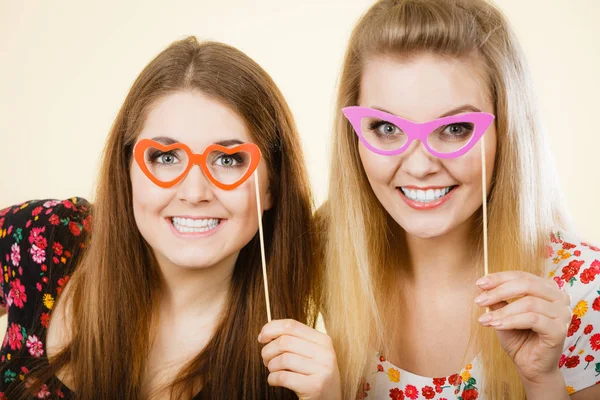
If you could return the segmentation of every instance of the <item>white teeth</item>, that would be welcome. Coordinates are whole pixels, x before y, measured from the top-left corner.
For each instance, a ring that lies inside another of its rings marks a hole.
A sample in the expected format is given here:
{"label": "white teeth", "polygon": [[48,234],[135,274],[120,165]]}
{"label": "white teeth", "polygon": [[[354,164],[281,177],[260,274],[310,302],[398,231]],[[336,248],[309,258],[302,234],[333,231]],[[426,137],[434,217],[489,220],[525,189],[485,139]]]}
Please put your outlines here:
{"label": "white teeth", "polygon": [[172,222],[174,226],[179,232],[186,233],[195,233],[207,231],[216,228],[219,224],[221,220],[212,218],[210,219],[191,219],[187,218],[173,217]]}
{"label": "white teeth", "polygon": [[435,189],[422,190],[408,189],[401,187],[401,190],[405,196],[412,200],[423,202],[430,202],[441,198],[448,194],[452,187],[448,187],[441,189]]}

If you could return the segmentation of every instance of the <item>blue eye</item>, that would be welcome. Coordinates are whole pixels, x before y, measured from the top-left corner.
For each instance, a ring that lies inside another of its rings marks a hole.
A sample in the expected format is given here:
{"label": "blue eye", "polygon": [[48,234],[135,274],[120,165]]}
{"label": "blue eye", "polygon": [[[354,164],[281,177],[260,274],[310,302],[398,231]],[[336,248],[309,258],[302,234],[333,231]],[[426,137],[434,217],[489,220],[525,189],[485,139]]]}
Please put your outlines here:
{"label": "blue eye", "polygon": [[382,120],[372,122],[369,126],[369,129],[375,132],[378,136],[383,136],[381,137],[403,134],[403,131],[395,125],[389,122]]}
{"label": "blue eye", "polygon": [[214,162],[216,165],[227,168],[231,168],[236,167],[243,163],[243,158],[238,154],[231,154],[231,155],[223,153],[216,158]]}
{"label": "blue eye", "polygon": [[156,152],[150,155],[148,160],[152,163],[167,165],[176,164],[179,160],[178,156],[175,153],[171,152],[166,152],[156,151]]}
{"label": "blue eye", "polygon": [[473,133],[474,127],[472,123],[468,123],[464,122],[465,123],[458,123],[445,126],[442,131],[442,135],[448,138],[453,139],[462,139],[466,137],[470,137]]}

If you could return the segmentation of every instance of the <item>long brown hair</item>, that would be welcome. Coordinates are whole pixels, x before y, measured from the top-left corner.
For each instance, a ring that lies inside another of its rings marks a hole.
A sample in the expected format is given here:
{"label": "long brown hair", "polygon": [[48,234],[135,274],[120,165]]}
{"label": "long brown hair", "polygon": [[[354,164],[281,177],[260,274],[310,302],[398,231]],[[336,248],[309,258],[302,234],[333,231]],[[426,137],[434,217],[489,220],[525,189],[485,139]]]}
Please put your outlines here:
{"label": "long brown hair", "polygon": [[[193,36],[172,44],[147,65],[131,88],[111,129],[105,149],[93,209],[91,241],[73,275],[65,299],[72,313],[69,317],[72,340],[50,363],[50,367],[37,372],[37,382],[43,382],[66,366],[73,381],[77,399],[136,399],[142,396],[141,382],[152,334],[152,319],[161,294],[161,275],[152,251],[137,229],[132,210],[132,190],[129,174],[133,146],[145,120],[149,108],[157,99],[174,92],[184,90],[200,91],[231,108],[243,119],[261,150],[269,171],[269,183],[274,205],[263,216],[268,274],[273,318],[292,318],[310,325],[316,323],[315,303],[311,299],[313,270],[310,229],[312,202],[299,139],[291,113],[282,95],[270,77],[260,66],[239,50],[217,42],[198,42]],[[192,398],[201,381],[201,398],[213,399],[290,399],[296,397],[290,390],[269,387],[257,335],[267,320],[261,270],[259,242],[256,235],[239,253],[231,283],[230,296],[222,321],[205,349],[184,367],[168,389],[172,398]]]}
{"label": "long brown hair", "polygon": [[[343,107],[357,105],[362,69],[369,56],[409,57],[422,52],[432,52],[446,57],[461,58],[477,53],[483,60],[489,93],[495,106],[497,137],[497,155],[489,201],[489,258],[491,272],[517,268],[539,275],[543,272],[542,248],[552,229],[563,226],[564,209],[552,166],[547,158],[549,154],[538,119],[527,66],[517,41],[501,11],[486,0],[382,0],[375,3],[355,26],[345,55],[338,95],[328,204],[319,214],[324,221],[327,243],[324,247],[324,312],[327,329],[334,343],[347,399],[355,398],[359,384],[375,351],[386,349],[393,338],[385,334],[388,322],[383,316],[392,315],[390,299],[403,300],[392,276],[401,278],[407,266],[404,232],[388,215],[373,193],[360,160],[356,135],[341,113]],[[492,399],[524,399],[524,392],[513,363],[498,344],[493,331],[473,330],[484,366],[485,397]],[[481,243],[475,243],[475,257],[481,257]],[[480,219],[476,237],[483,236]],[[483,275],[483,267],[475,274]]]}

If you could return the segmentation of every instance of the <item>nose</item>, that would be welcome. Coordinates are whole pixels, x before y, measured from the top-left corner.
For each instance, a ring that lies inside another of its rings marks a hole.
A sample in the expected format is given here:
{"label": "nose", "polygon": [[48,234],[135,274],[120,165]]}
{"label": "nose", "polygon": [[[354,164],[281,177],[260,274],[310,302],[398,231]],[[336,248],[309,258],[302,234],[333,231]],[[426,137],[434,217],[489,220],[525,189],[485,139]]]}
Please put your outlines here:
{"label": "nose", "polygon": [[407,150],[401,155],[401,161],[400,169],[404,172],[418,179],[422,179],[428,176],[439,172],[441,168],[441,164],[439,159],[429,153],[421,141],[415,139],[411,144]]}
{"label": "nose", "polygon": [[179,200],[193,204],[210,201],[214,198],[214,194],[212,184],[204,174],[198,165],[194,165],[183,180],[178,184],[178,194]]}

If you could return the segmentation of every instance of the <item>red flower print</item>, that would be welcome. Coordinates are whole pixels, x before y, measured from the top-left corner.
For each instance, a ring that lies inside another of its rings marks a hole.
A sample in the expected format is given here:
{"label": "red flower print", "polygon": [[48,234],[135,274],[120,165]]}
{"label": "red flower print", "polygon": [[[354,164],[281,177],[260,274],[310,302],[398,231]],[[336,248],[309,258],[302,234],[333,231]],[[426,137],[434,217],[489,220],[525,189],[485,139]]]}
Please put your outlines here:
{"label": "red flower print", "polygon": [[57,293],[60,295],[64,287],[68,281],[69,280],[69,276],[67,275],[62,278],[61,277],[58,281]]}
{"label": "red flower print", "polygon": [[40,214],[43,209],[42,205],[37,207],[32,211],[32,216],[36,216]]}
{"label": "red flower print", "polygon": [[436,394],[432,386],[426,386],[422,388],[422,393],[426,400],[427,399],[432,399],[434,398]]}
{"label": "red flower print", "polygon": [[8,335],[7,333],[8,340],[11,350],[20,350],[22,347],[22,343],[23,337],[20,326],[14,323],[12,323],[8,330]]}
{"label": "red flower print", "polygon": [[45,250],[47,246],[47,241],[45,237],[43,235],[45,231],[45,225],[44,227],[38,228],[32,228],[28,239],[30,244],[34,245],[43,250]]}
{"label": "red flower print", "polygon": [[41,314],[40,319],[41,324],[47,329],[48,329],[49,325],[49,318],[50,320],[49,313],[47,313],[45,312]]}
{"label": "red flower print", "polygon": [[25,287],[21,283],[20,279],[16,279],[10,282],[10,286],[11,288],[9,292],[9,297],[17,307],[22,308],[24,307],[24,304],[27,300],[27,296],[25,292]]}
{"label": "red flower print", "polygon": [[594,327],[590,324],[586,326],[584,330],[584,334],[588,334],[592,332],[593,328]]}
{"label": "red flower print", "polygon": [[448,379],[448,381],[451,385],[456,386],[462,383],[462,378],[457,374],[452,374]]}
{"label": "red flower print", "polygon": [[78,236],[81,234],[81,230],[78,224],[74,222],[69,222],[68,226],[69,228],[69,229],[73,235]]}
{"label": "red flower print", "polygon": [[579,257],[581,255],[581,251],[579,250],[575,250],[573,254],[577,257]]}
{"label": "red flower print", "polygon": [[61,202],[64,207],[68,209],[74,209],[74,207],[73,203],[69,200],[64,200]]}
{"label": "red flower print", "polygon": [[53,251],[55,255],[59,256],[63,254],[63,247],[60,243],[56,242],[54,242],[53,245]]}
{"label": "red flower print", "polygon": [[568,330],[568,337],[572,336],[575,333],[579,330],[581,322],[581,319],[579,318],[575,315],[573,315],[572,318],[571,323]]}
{"label": "red flower print", "polygon": [[597,334],[592,335],[590,339],[590,344],[593,350],[596,351],[600,350],[600,333],[595,333]]}
{"label": "red flower print", "polygon": [[385,362],[386,360],[384,356],[380,356],[379,358],[380,362]]}
{"label": "red flower print", "polygon": [[566,357],[563,353],[559,361],[559,368],[562,368],[564,365],[566,361]]}
{"label": "red flower print", "polygon": [[573,345],[569,347],[569,352],[572,353],[575,349],[575,345]]}
{"label": "red flower print", "polygon": [[89,215],[82,221],[84,229],[86,232],[90,232],[91,231],[92,215]]}
{"label": "red flower print", "polygon": [[384,370],[382,365],[380,364],[377,365],[377,369],[379,372],[383,372]]}
{"label": "red flower print", "polygon": [[592,268],[596,275],[600,274],[600,260],[595,260],[590,264],[591,270]]}
{"label": "red flower print", "polygon": [[478,399],[478,396],[479,394],[477,390],[477,389],[472,388],[474,389],[468,389],[463,391],[462,394],[462,399],[465,400],[474,400]]}
{"label": "red flower print", "polygon": [[594,301],[592,305],[592,308],[596,311],[600,311],[600,297],[597,297]]}
{"label": "red flower print", "polygon": [[573,368],[579,365],[580,361],[579,356],[573,356],[571,357],[567,357],[567,359],[565,365],[568,368]]}
{"label": "red flower print", "polygon": [[585,357],[585,361],[589,363],[594,361],[595,357],[594,359],[594,356],[590,355],[588,355]]}
{"label": "red flower print", "polygon": [[401,390],[397,388],[392,388],[394,389],[390,389],[390,392],[389,397],[393,400],[403,400],[405,399],[404,394]]}
{"label": "red flower print", "polygon": [[599,248],[595,246],[589,246],[589,249],[593,251],[600,252],[600,248]]}
{"label": "red flower print", "polygon": [[589,268],[585,268],[580,277],[580,279],[583,284],[588,284],[592,281],[594,281],[596,274],[593,269]]}
{"label": "red flower print", "polygon": [[565,250],[568,250],[576,247],[576,245],[566,242],[563,242],[563,246],[561,247]]}
{"label": "red flower print", "polygon": [[55,214],[53,214],[49,219],[50,224],[57,226],[58,225],[60,221],[58,216]]}
{"label": "red flower print", "polygon": [[418,389],[415,386],[411,385],[406,385],[404,392],[405,396],[411,399],[412,400],[416,400],[419,395]]}
{"label": "red flower print", "polygon": [[433,384],[436,386],[441,386],[445,384],[446,383],[446,379],[445,377],[443,378],[434,378],[433,380]]}
{"label": "red flower print", "polygon": [[575,276],[577,275],[581,266],[582,264],[583,266],[584,261],[574,260],[567,265],[567,266],[563,267],[562,271],[563,273],[561,277],[563,279],[568,282],[569,281]]}

